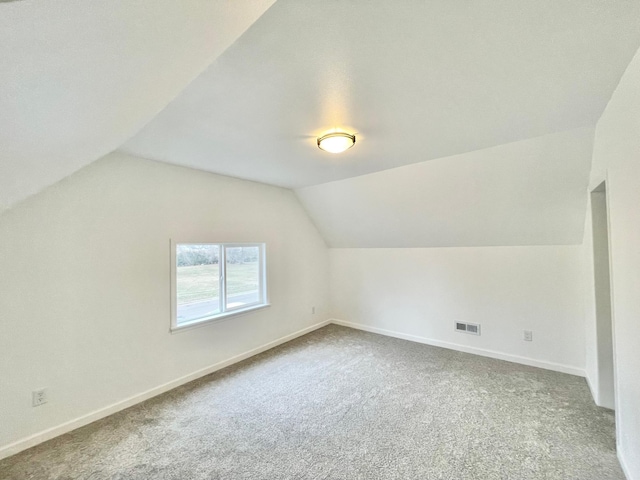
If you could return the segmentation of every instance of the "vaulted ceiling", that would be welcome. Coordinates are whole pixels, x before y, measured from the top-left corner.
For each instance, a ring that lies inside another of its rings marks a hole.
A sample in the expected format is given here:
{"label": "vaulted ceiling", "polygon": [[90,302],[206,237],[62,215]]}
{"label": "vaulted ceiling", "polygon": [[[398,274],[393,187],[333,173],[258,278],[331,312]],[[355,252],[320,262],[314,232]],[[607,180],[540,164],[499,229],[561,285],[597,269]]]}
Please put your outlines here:
{"label": "vaulted ceiling", "polygon": [[582,244],[586,205],[586,192],[591,162],[594,129],[586,127],[515,142],[507,144],[299,189],[296,192],[331,247],[448,247]]}
{"label": "vaulted ceiling", "polygon": [[[636,0],[453,0],[353,1],[335,0],[309,1],[279,0],[169,106],[121,148],[130,154],[293,188],[313,185],[595,124],[640,42],[640,3]],[[337,157],[324,153],[315,146],[316,135],[337,126],[357,132],[356,147]]]}
{"label": "vaulted ceiling", "polygon": [[[383,2],[351,0],[136,1],[100,1],[61,0],[0,3],[0,211],[117,148],[134,155],[295,189],[331,246],[419,246],[564,243],[580,242],[591,153],[591,132],[640,42],[640,3],[636,0],[444,0]],[[315,136],[336,126],[357,133],[357,146],[339,156],[317,150]],[[384,225],[395,225],[392,237]],[[367,227],[355,228],[361,219]]]}

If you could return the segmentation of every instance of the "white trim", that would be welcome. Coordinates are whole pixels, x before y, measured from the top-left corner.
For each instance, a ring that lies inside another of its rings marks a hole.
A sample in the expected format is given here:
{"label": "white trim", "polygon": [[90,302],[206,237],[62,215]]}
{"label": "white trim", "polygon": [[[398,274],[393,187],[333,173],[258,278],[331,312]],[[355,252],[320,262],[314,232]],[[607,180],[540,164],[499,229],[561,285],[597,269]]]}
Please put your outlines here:
{"label": "white trim", "polygon": [[184,323],[169,330],[171,334],[175,334],[209,325],[209,324],[216,323],[231,319],[235,317],[247,315],[255,311],[264,309],[271,306],[271,304],[255,304],[240,310],[236,310],[229,312],[202,319],[197,319],[190,322]]}
{"label": "white trim", "polygon": [[452,343],[384,329],[347,321],[336,319],[331,319],[331,323],[347,327],[379,334],[425,344],[473,354],[521,364],[560,372],[578,376],[585,377],[585,372],[583,369],[567,365],[537,360],[531,358],[514,355]]}
{"label": "white trim", "polygon": [[[616,412],[621,412],[620,403],[618,380],[616,326],[615,315],[614,280],[613,263],[613,259],[611,218],[610,184],[609,180],[608,169],[606,169],[603,182],[605,190],[605,201],[607,221],[607,237],[608,255],[609,279],[612,340],[613,370],[614,402],[614,408]],[[622,429],[620,422],[620,415],[616,414],[614,418],[616,430],[616,442],[619,440]]]}
{"label": "white trim", "polygon": [[593,387],[592,383],[588,374],[586,374],[586,369],[585,371],[585,378],[594,402],[597,406],[601,406],[599,403],[598,390]]}
{"label": "white trim", "polygon": [[637,480],[632,475],[630,470],[626,464],[619,444],[616,445],[617,453],[617,457],[622,470],[627,480]]}
{"label": "white trim", "polygon": [[[266,273],[266,243],[239,243],[235,242],[229,243],[222,242],[218,243],[204,242],[186,242],[170,239],[170,333],[175,333],[182,330],[195,328],[196,326],[210,324],[231,317],[269,306]],[[177,255],[176,250],[178,245],[209,245],[218,247],[219,293],[218,299],[219,305],[219,313],[195,319],[179,324],[177,318]],[[236,247],[255,247],[259,249],[259,268],[258,273],[259,283],[259,298],[257,302],[229,308],[227,302],[226,249]]]}
{"label": "white trim", "polygon": [[62,424],[37,433],[7,445],[0,447],[0,459],[8,457],[46,441],[108,416],[161,394],[187,383],[263,352],[328,325],[330,321],[326,320],[287,335],[243,353],[234,356],[159,386],[135,395]]}

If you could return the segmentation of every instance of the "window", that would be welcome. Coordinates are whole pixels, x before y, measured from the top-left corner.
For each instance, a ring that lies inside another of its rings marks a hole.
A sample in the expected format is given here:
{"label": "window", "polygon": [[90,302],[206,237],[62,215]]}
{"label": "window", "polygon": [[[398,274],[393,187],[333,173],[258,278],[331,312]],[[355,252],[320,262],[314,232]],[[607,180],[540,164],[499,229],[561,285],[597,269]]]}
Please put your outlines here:
{"label": "window", "polygon": [[172,243],[172,316],[171,329],[174,330],[215,320],[267,306],[264,244],[248,244]]}

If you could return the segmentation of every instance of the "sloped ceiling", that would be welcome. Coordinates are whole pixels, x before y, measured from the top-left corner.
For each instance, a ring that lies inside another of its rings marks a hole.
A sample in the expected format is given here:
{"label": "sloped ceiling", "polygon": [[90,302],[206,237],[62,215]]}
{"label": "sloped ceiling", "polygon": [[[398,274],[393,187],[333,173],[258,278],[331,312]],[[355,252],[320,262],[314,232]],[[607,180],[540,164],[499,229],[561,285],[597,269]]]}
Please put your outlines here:
{"label": "sloped ceiling", "polygon": [[97,0],[64,0],[30,1],[0,2],[0,211],[66,176],[116,148],[143,126],[230,45],[272,4],[274,0],[243,0],[239,1],[209,0]]}
{"label": "sloped ceiling", "polygon": [[[640,3],[636,0],[448,0],[410,1],[280,0],[157,117],[121,148],[130,154],[292,188],[314,185],[595,124],[640,42]],[[315,144],[316,135],[335,126],[357,132],[356,147],[336,157],[320,151]]]}
{"label": "sloped ceiling", "polygon": [[477,151],[405,166],[348,179],[300,189],[296,192],[329,245],[333,247],[422,247],[532,245],[581,244],[582,239],[594,128],[582,128],[556,134],[552,134]]}
{"label": "sloped ceiling", "polygon": [[[593,128],[640,42],[640,3],[636,0],[411,0],[394,2],[363,0],[279,0],[211,1],[206,0],[108,1],[53,0],[0,3],[0,207],[13,204],[116,148],[138,156],[295,189],[330,245],[357,247],[565,244],[581,242]],[[336,157],[316,149],[316,136],[336,126],[357,133],[356,147]]]}

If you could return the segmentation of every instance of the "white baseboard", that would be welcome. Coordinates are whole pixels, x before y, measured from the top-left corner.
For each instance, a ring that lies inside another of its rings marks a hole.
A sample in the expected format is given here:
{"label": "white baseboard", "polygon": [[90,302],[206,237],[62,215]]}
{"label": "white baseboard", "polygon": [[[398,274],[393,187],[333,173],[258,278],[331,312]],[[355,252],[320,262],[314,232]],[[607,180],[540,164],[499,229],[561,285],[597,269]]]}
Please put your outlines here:
{"label": "white baseboard", "polygon": [[526,365],[569,374],[585,377],[585,370],[576,367],[533,359],[499,352],[491,350],[477,348],[428,338],[384,329],[347,321],[336,319],[331,319],[331,323],[343,326],[388,336],[425,344],[473,354]]}
{"label": "white baseboard", "polygon": [[110,405],[59,425],[37,433],[7,445],[0,447],[0,459],[8,457],[46,441],[108,416],[161,394],[187,383],[258,354],[328,325],[331,321],[327,320],[295,332],[253,349],[199,370],[192,373]]}
{"label": "white baseboard", "polygon": [[631,474],[630,470],[625,462],[623,454],[619,444],[616,445],[617,449],[617,457],[619,461],[622,470],[627,480],[637,480],[639,479],[633,477]]}

